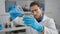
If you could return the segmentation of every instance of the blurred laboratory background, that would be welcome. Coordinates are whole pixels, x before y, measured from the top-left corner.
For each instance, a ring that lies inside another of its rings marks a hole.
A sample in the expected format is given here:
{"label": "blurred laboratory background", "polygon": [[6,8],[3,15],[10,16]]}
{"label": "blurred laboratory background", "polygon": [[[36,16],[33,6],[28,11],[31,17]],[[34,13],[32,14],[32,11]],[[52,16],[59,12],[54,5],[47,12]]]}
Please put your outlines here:
{"label": "blurred laboratory background", "polygon": [[[8,13],[9,11],[8,11],[8,8],[10,5],[19,5],[19,6],[22,6],[23,10],[25,12],[26,15],[32,15],[31,12],[29,12],[30,10],[29,10],[29,6],[31,2],[33,2],[33,1],[38,1],[38,2],[41,2],[42,4],[44,4],[44,8],[43,9],[45,11],[45,13],[48,16],[54,19],[55,22],[57,30],[58,30],[59,34],[60,34],[60,0],[0,0],[0,24],[2,24],[2,29],[5,29],[4,27],[8,27],[6,25],[7,22],[10,22],[12,20],[10,19],[9,13]],[[12,34],[15,33],[15,34],[19,33],[19,34],[26,34],[26,29],[25,26],[20,25],[20,26],[17,26],[17,27],[24,27],[20,29],[19,28],[15,28],[14,29],[12,28],[12,30],[6,29],[6,30],[0,30],[0,34],[11,34],[12,33]],[[19,30],[18,32],[17,30]],[[13,31],[12,30],[13,30]],[[15,30],[16,30],[16,31]],[[6,31],[6,32],[5,32]],[[8,32],[7,31],[8,31]],[[12,32],[13,32],[13,33]]]}

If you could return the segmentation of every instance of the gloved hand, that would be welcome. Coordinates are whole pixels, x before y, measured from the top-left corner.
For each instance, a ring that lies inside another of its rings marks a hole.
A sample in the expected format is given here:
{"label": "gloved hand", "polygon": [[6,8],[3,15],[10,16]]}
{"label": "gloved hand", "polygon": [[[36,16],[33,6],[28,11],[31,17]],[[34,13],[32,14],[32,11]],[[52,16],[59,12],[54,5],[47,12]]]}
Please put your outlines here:
{"label": "gloved hand", "polygon": [[26,23],[26,25],[31,27],[39,32],[42,32],[44,26],[38,23],[34,17],[24,16],[23,19],[25,25]]}
{"label": "gloved hand", "polygon": [[24,13],[21,7],[15,6],[11,6],[9,7],[10,11],[9,9],[10,18],[14,19],[15,18],[19,16],[22,16]]}

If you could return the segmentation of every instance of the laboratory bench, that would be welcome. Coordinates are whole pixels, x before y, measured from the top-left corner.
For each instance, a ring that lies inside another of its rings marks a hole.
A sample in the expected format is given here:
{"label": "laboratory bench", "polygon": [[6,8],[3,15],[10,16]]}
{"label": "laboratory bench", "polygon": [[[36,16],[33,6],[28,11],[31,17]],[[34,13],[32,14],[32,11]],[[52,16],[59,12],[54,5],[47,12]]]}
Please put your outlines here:
{"label": "laboratory bench", "polygon": [[0,30],[0,32],[4,32],[13,31],[19,30],[26,29],[26,27],[17,27],[15,28],[8,28]]}
{"label": "laboratory bench", "polygon": [[11,33],[15,34],[17,33],[18,34],[19,32],[22,33],[26,32],[26,28],[28,27],[23,26],[25,27],[19,27],[11,28],[7,28],[0,30],[0,32],[5,32],[5,34],[13,34]]}

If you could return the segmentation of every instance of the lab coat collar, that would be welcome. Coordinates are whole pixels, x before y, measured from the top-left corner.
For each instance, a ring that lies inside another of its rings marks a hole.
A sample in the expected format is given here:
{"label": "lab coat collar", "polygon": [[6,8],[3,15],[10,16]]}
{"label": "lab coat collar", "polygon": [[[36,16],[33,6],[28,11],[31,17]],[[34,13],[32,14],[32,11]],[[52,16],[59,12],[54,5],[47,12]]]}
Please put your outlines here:
{"label": "lab coat collar", "polygon": [[[46,20],[47,16],[45,15],[43,16],[43,18],[41,22],[44,22]],[[40,22],[39,22],[40,23]]]}
{"label": "lab coat collar", "polygon": [[40,19],[36,21],[41,22],[43,20],[44,16],[43,14],[43,16],[39,18]]}

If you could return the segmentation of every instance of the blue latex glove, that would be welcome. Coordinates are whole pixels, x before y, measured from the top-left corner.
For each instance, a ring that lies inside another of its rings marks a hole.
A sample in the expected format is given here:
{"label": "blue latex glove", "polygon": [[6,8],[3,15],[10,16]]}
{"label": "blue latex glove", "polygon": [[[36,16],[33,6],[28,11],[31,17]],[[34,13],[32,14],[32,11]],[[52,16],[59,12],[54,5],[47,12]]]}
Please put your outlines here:
{"label": "blue latex glove", "polygon": [[16,12],[10,12],[10,18],[15,19],[17,17],[22,15],[22,13]]}
{"label": "blue latex glove", "polygon": [[14,10],[13,9],[17,6],[14,5],[12,5],[8,7],[8,11]]}
{"label": "blue latex glove", "polygon": [[39,24],[34,17],[24,16],[26,17],[23,17],[24,24],[28,25],[26,26],[31,26],[31,27],[39,32],[42,32],[43,28],[43,25]]}
{"label": "blue latex glove", "polygon": [[20,7],[16,6],[11,6],[9,7],[10,11],[9,9],[10,18],[14,19],[15,18],[19,16],[22,16],[24,13],[22,9]]}

